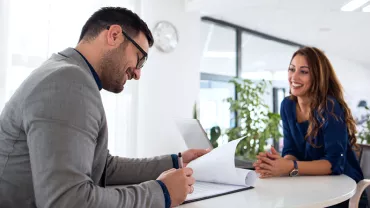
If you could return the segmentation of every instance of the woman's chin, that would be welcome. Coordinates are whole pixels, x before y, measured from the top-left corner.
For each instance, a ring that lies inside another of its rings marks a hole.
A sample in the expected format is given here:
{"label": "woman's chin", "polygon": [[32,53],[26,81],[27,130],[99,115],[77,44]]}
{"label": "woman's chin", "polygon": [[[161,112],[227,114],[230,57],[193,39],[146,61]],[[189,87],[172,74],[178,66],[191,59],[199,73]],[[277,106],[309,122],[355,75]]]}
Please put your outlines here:
{"label": "woman's chin", "polygon": [[305,92],[304,92],[301,90],[291,90],[291,94],[294,96],[299,97],[304,96]]}

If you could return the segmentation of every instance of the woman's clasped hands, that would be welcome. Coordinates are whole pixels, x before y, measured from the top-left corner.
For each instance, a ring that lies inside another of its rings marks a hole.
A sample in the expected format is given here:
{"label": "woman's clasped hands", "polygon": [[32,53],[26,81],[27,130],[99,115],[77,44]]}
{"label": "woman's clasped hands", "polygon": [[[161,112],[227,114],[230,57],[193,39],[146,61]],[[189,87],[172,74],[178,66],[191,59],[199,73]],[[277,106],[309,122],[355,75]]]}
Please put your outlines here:
{"label": "woman's clasped hands", "polygon": [[255,167],[255,171],[259,174],[260,174],[260,178],[266,178],[287,175],[294,169],[294,164],[292,160],[289,160],[282,157],[280,155],[275,149],[274,147],[271,147],[271,152],[260,152],[257,156],[257,161],[252,165]]}

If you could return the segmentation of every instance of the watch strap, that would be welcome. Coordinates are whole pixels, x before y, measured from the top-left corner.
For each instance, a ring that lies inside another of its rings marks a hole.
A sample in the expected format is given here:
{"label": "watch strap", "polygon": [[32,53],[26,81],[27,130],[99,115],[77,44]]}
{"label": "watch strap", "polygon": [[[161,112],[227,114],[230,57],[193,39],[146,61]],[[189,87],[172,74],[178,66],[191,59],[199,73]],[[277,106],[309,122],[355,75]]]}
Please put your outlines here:
{"label": "watch strap", "polygon": [[298,169],[298,165],[296,160],[293,160],[294,165],[294,169]]}

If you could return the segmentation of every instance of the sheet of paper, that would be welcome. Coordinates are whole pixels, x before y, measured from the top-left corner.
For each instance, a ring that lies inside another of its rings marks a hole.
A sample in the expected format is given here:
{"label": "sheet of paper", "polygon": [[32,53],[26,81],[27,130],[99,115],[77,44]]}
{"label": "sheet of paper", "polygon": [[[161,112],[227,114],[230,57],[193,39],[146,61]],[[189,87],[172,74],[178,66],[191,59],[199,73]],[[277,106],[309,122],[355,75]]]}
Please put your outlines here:
{"label": "sheet of paper", "polygon": [[205,197],[212,196],[220,194],[226,193],[244,188],[246,187],[242,186],[239,186],[223,184],[219,184],[203,182],[196,182],[194,185],[194,191],[192,194],[188,194],[186,200],[184,201],[186,201],[203,198]]}
{"label": "sheet of paper", "polygon": [[198,181],[236,185],[249,186],[253,186],[257,178],[255,171],[243,169],[235,168],[235,151],[238,144],[242,138],[240,139],[234,140],[217,148],[214,149],[209,153],[191,162],[186,166],[193,169],[193,177]]}

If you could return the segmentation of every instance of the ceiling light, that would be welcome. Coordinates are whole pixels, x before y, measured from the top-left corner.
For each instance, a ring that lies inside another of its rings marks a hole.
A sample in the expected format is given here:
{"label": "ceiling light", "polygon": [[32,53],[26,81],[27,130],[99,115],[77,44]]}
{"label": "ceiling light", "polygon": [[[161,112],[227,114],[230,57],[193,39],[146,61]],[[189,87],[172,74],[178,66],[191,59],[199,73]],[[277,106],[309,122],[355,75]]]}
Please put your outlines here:
{"label": "ceiling light", "polygon": [[352,0],[341,8],[342,11],[353,11],[359,8],[365,4],[366,3],[370,1],[370,0]]}
{"label": "ceiling light", "polygon": [[370,5],[367,6],[362,9],[363,12],[370,12]]}

